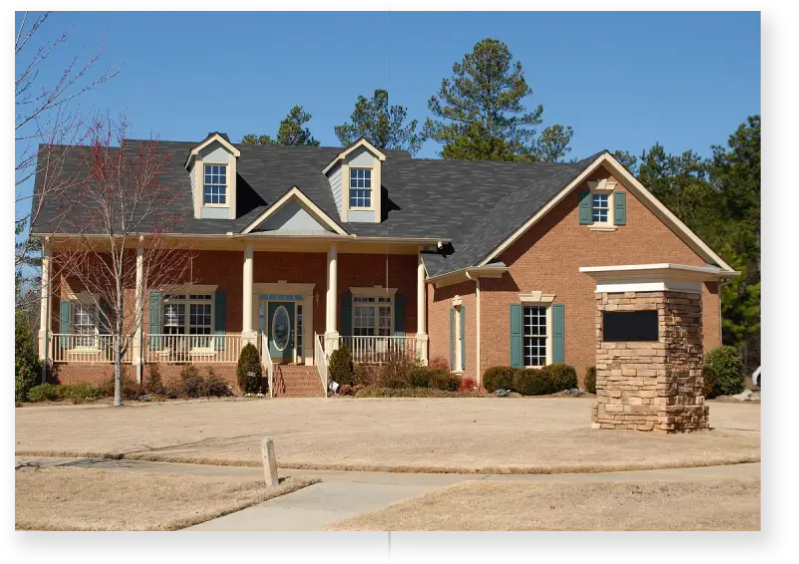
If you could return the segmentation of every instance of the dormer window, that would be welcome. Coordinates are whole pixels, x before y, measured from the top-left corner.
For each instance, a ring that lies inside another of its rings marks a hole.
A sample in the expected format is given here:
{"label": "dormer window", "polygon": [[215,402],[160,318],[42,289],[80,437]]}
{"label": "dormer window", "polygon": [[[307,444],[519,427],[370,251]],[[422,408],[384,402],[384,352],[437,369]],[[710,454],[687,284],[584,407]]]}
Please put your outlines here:
{"label": "dormer window", "polygon": [[214,206],[227,206],[227,166],[216,164],[205,164],[204,169],[203,204]]}
{"label": "dormer window", "polygon": [[372,208],[372,169],[350,168],[350,208]]}

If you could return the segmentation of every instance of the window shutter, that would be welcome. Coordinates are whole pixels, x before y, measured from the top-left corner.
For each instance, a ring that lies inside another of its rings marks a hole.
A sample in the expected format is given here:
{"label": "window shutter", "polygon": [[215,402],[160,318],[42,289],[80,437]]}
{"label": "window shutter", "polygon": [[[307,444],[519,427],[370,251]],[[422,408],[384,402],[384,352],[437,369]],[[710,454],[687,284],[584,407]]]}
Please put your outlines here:
{"label": "window shutter", "polygon": [[613,196],[614,200],[614,225],[626,225],[626,192],[614,192]]}
{"label": "window shutter", "polygon": [[450,308],[450,344],[449,348],[450,356],[450,366],[452,371],[456,371],[458,367],[455,367],[455,323],[454,319],[455,315],[455,311],[454,308]]}
{"label": "window shutter", "polygon": [[564,324],[564,304],[552,304],[553,348],[553,363],[565,363]]}
{"label": "window shutter", "polygon": [[510,308],[510,363],[512,367],[519,368],[523,368],[522,359],[522,304],[511,303]]}
{"label": "window shutter", "polygon": [[160,338],[154,337],[152,335],[162,333],[161,306],[162,294],[159,292],[150,292],[149,313],[149,335],[148,337],[150,350],[160,350]]}
{"label": "window shutter", "polygon": [[394,336],[399,336],[404,337],[406,334],[406,304],[405,295],[397,294],[394,298]]}
{"label": "window shutter", "polygon": [[579,224],[592,224],[591,194],[590,190],[581,190],[579,193]]}
{"label": "window shutter", "polygon": [[[72,303],[67,300],[61,300],[60,305],[60,319],[59,332],[67,335],[71,333],[72,317]],[[68,337],[61,337],[61,347],[65,348],[69,346],[69,341]]]}
{"label": "window shutter", "polygon": [[465,328],[466,330],[465,316],[466,308],[462,304],[460,314],[460,321],[461,343],[461,370],[465,371],[466,367],[466,333]]}
{"label": "window shutter", "polygon": [[214,299],[214,331],[217,336],[216,341],[215,350],[224,351],[226,342],[225,336],[226,320],[226,291],[216,291]]}
{"label": "window shutter", "polygon": [[114,329],[112,315],[113,313],[108,303],[105,299],[100,299],[98,306],[97,316],[98,334],[110,335],[113,334]]}
{"label": "window shutter", "polygon": [[352,293],[343,293],[341,296],[341,336],[348,337],[352,336]]}

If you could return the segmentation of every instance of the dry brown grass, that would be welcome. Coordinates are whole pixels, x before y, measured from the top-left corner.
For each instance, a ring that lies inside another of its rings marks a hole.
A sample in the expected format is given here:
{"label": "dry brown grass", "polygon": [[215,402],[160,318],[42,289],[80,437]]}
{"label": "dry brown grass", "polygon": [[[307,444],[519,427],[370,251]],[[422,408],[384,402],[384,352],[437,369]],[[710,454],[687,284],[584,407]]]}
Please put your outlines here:
{"label": "dry brown grass", "polygon": [[93,469],[49,467],[45,468],[21,468],[15,471],[16,494],[15,499],[16,530],[177,530],[218,517],[296,490],[319,481],[313,478],[288,478],[275,489],[267,489],[262,481],[233,478],[211,478],[195,476]]}
{"label": "dry brown grass", "polygon": [[339,399],[290,399],[243,402],[189,402],[115,408],[76,406],[38,408],[28,407],[16,411],[16,454],[32,456],[110,456],[163,461],[254,466],[260,465],[260,440],[267,434],[274,437],[279,465],[285,468],[427,472],[529,473],[583,472],[713,465],[760,460],[760,405],[712,403],[710,415],[714,431],[668,436],[630,431],[598,431],[589,429],[592,398],[380,399]]}
{"label": "dry brown grass", "polygon": [[715,480],[710,481],[679,483],[637,482],[617,483],[507,482],[464,482],[416,498],[395,503],[383,510],[362,515],[331,526],[327,530],[473,531],[542,530],[594,531],[603,530],[760,530],[760,480]]}

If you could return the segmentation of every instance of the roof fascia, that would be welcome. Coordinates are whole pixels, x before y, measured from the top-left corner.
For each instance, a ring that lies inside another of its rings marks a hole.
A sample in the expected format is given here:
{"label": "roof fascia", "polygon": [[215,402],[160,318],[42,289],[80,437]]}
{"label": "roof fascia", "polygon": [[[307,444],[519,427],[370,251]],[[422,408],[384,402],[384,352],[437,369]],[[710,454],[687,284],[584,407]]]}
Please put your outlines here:
{"label": "roof fascia", "polygon": [[184,168],[188,168],[190,161],[198,155],[200,151],[209,145],[214,142],[218,142],[223,145],[223,147],[234,155],[234,157],[239,158],[240,156],[240,151],[233,145],[217,133],[209,137],[191,150],[184,165]]}
{"label": "roof fascia", "polygon": [[293,198],[295,198],[325,224],[339,235],[349,236],[349,234],[344,230],[328,215],[322,210],[295,185],[285,193],[285,194],[241,231],[242,235],[249,234],[252,230],[279,210]]}

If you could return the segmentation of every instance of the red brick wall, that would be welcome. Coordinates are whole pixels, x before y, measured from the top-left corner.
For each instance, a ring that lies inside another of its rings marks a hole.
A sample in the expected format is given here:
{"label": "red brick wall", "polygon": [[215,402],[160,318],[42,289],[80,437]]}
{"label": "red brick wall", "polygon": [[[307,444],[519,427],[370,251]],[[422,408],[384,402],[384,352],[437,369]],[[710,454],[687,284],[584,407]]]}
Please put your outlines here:
{"label": "red brick wall", "polygon": [[[58,363],[55,367],[52,380],[62,384],[71,384],[79,382],[87,382],[95,385],[99,385],[109,380],[114,374],[113,364],[64,364]],[[212,366],[217,375],[228,381],[231,385],[236,386],[236,365],[232,364],[218,365],[209,365],[197,364],[196,366],[202,375],[206,375],[209,367]],[[163,383],[179,378],[181,370],[186,365],[158,363],[158,367]],[[136,374],[134,365],[124,365],[123,369],[128,377],[135,380]],[[145,383],[149,375],[149,370],[152,365],[146,365],[144,372]]]}
{"label": "red brick wall", "polygon": [[[582,386],[585,369],[595,363],[595,280],[577,270],[582,266],[594,266],[669,262],[701,266],[705,262],[650,211],[629,191],[627,198],[627,224],[611,232],[592,231],[578,221],[578,193],[585,185],[577,188],[501,255],[500,259],[511,268],[501,279],[483,279],[481,288],[482,328],[483,342],[481,370],[497,365],[508,365],[510,361],[509,321],[509,303],[519,302],[518,294],[536,291],[555,294],[555,303],[565,304],[565,361],[575,367]],[[703,298],[704,345],[707,350],[720,344],[719,325],[719,302],[714,283],[706,286]],[[592,180],[602,178],[603,174],[596,174]]]}
{"label": "red brick wall", "polygon": [[450,359],[450,311],[453,307],[452,301],[455,296],[460,296],[465,310],[465,351],[466,355],[463,376],[477,379],[478,373],[476,369],[477,331],[476,326],[477,314],[475,290],[475,282],[468,281],[439,288],[428,286],[427,296],[428,308],[429,360],[442,356],[448,363]]}

